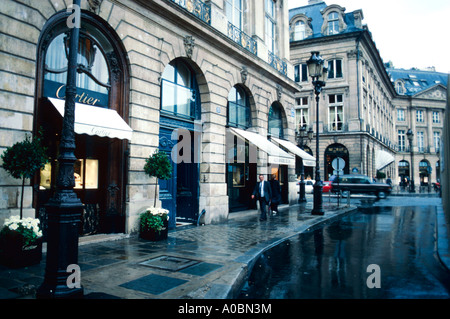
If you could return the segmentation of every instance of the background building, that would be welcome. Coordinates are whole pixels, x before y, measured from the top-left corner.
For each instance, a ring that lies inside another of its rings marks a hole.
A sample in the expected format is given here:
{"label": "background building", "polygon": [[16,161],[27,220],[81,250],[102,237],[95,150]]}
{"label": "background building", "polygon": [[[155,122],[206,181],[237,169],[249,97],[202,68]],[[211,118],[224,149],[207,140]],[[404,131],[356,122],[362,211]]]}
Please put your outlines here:
{"label": "background building", "polygon": [[[76,124],[77,141],[76,192],[86,206],[83,216],[83,234],[102,232],[131,232],[136,230],[138,214],[154,203],[155,180],[146,176],[143,170],[145,159],[157,149],[171,151],[176,144],[183,142],[184,152],[172,153],[174,179],[159,182],[159,198],[156,204],[170,209],[170,226],[174,228],[177,222],[196,222],[201,211],[206,210],[205,223],[216,223],[227,219],[230,208],[245,209],[250,206],[249,192],[257,181],[257,174],[277,174],[287,194],[285,201],[294,201],[297,197],[294,157],[273,145],[271,149],[259,147],[267,145],[269,136],[294,141],[294,93],[300,88],[293,80],[294,70],[289,60],[289,40],[288,7],[285,1],[265,0],[212,1],[186,0],[106,0],[102,1],[82,1],[81,36],[78,61],[78,103],[85,106],[77,107],[88,122]],[[28,215],[39,216],[45,224],[45,203],[52,194],[55,185],[56,163],[67,69],[67,35],[70,27],[68,5],[72,2],[62,0],[22,2],[5,0],[0,8],[0,151],[43,128],[51,162],[25,189],[25,207]],[[0,221],[17,213],[20,184],[0,169]],[[256,143],[254,135],[264,138],[263,145],[258,145],[255,158],[250,160],[250,152],[245,152],[243,164],[235,155],[243,144],[249,151]],[[191,161],[177,162],[187,151],[191,151]],[[232,136],[231,161],[226,144],[228,136]],[[107,118],[106,114],[112,116],[105,127],[98,120]],[[240,130],[256,134],[239,135]]]}
{"label": "background building", "polygon": [[[398,183],[405,179],[411,179],[414,171],[414,181],[416,187],[421,187],[415,191],[427,191],[436,181],[440,181],[440,148],[443,131],[447,95],[448,75],[443,73],[438,73],[432,68],[425,70],[409,69],[411,70],[397,69],[391,67],[387,70],[396,89],[397,95],[394,101],[396,111],[395,118],[397,138],[397,145],[396,164],[397,168],[396,181]],[[407,133],[410,128],[413,134],[412,150],[409,144]],[[411,166],[411,151],[413,156],[412,169]]]}
{"label": "background building", "polygon": [[[396,171],[393,163],[396,143],[394,109],[395,90],[374,42],[366,26],[362,24],[363,16],[362,10],[348,12],[339,5],[329,5],[321,1],[309,1],[309,5],[289,10],[291,50],[291,59],[295,72],[295,81],[302,85],[302,89],[296,95],[296,129],[299,130],[302,126],[315,127],[317,116],[315,112],[315,102],[311,80],[308,74],[306,64],[313,51],[319,51],[329,69],[326,85],[320,97],[319,123],[320,137],[320,154],[312,154],[320,158],[322,180],[327,180],[335,173],[331,165],[333,159],[339,157],[345,160],[344,173],[356,172],[375,177],[378,171],[383,171],[388,176],[393,176]],[[309,149],[315,150],[315,139]]]}

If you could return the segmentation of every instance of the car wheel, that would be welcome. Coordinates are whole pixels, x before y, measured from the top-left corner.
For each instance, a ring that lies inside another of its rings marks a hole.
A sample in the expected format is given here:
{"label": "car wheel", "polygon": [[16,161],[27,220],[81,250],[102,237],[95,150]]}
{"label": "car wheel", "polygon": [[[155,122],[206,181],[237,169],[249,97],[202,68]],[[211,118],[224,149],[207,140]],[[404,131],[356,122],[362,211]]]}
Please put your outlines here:
{"label": "car wheel", "polygon": [[349,195],[349,191],[342,191],[341,195],[342,193],[342,197],[347,198]]}
{"label": "car wheel", "polygon": [[387,196],[385,192],[381,191],[377,193],[377,195],[378,199],[385,199]]}

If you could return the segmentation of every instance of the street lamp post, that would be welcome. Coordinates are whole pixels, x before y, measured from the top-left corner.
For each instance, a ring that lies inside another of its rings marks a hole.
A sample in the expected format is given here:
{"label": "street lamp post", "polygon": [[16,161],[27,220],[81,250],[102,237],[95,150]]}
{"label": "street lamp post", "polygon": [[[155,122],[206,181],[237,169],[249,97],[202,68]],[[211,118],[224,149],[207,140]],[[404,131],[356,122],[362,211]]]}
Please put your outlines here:
{"label": "street lamp post", "polygon": [[[298,133],[298,145],[303,151],[306,144],[305,139],[308,138],[310,142],[311,141],[313,137],[313,132],[311,128],[306,133],[306,128],[307,127],[303,126],[302,127]],[[304,173],[304,163],[302,158],[301,161],[301,165],[300,172],[301,180],[299,184],[300,186],[299,198],[298,202],[301,203],[307,202],[306,197],[305,184]]]}
{"label": "street lamp post", "polygon": [[[298,203],[302,203],[306,202],[305,189],[304,170],[304,166],[303,159],[301,159],[301,164],[300,173],[301,177],[300,186],[299,198]],[[303,149],[304,141],[305,136],[306,138],[306,129],[303,125],[299,132],[299,137],[298,142],[299,146]]]}
{"label": "street lamp post", "polygon": [[411,129],[408,129],[407,133],[406,134],[409,141],[410,150],[411,158],[411,170],[410,185],[409,189],[410,193],[415,193],[414,176],[414,172],[413,153],[413,139],[414,135]]}
{"label": "street lamp post", "polygon": [[[68,282],[72,274],[69,266],[78,264],[78,234],[81,214],[83,209],[83,205],[73,190],[75,185],[74,172],[74,164],[77,160],[75,156],[75,133],[74,129],[77,63],[79,36],[79,29],[76,25],[70,31],[68,65],[65,106],[58,161],[59,167],[55,193],[46,206],[48,218],[47,255],[44,281],[37,291],[36,297],[49,299],[76,298],[83,298],[83,289],[79,282]],[[81,0],[73,0],[75,19],[81,19],[79,9]]]}
{"label": "street lamp post", "polygon": [[319,149],[319,96],[322,91],[322,88],[325,87],[325,79],[327,75],[328,71],[326,67],[324,67],[324,61],[318,52],[311,52],[311,58],[307,61],[308,71],[312,79],[312,83],[314,87],[314,92],[316,96],[316,158],[315,179],[315,183],[313,187],[314,198],[313,205],[312,215],[324,215],[322,193],[323,184],[320,178]]}

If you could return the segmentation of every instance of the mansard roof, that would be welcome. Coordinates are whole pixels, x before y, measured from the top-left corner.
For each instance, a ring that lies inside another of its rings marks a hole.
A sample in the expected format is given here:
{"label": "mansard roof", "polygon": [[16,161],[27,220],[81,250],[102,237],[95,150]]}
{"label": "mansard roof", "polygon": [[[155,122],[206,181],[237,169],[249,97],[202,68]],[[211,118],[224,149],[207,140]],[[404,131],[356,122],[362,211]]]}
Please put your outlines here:
{"label": "mansard roof", "polygon": [[[292,9],[289,12],[289,19],[290,21],[298,15],[303,14],[310,18],[311,18],[311,27],[314,33],[308,38],[316,38],[330,36],[322,33],[322,29],[324,22],[324,18],[322,14],[327,8],[334,7],[346,10],[338,5],[328,5],[324,2],[319,2]],[[340,31],[339,34],[351,33],[352,32],[365,30],[367,28],[361,25],[359,26],[354,22],[358,19],[356,15],[360,15],[359,20],[363,20],[362,14],[362,10],[356,10],[356,11],[342,14],[344,21],[347,26],[345,29]]]}
{"label": "mansard roof", "polygon": [[403,69],[387,68],[387,71],[391,79],[392,83],[394,83],[398,81],[402,81],[405,92],[399,95],[415,96],[422,92],[426,91],[433,87],[438,86],[442,86],[447,87],[448,83],[448,74],[444,73],[437,72],[433,70]]}

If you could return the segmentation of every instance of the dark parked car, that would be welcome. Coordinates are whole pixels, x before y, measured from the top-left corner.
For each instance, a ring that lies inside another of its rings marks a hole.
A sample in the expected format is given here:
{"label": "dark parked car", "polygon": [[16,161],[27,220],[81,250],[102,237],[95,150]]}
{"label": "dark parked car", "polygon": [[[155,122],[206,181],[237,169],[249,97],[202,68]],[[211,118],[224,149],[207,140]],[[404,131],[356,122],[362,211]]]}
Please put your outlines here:
{"label": "dark parked car", "polygon": [[387,197],[391,192],[392,188],[389,184],[373,182],[372,179],[367,176],[363,175],[350,174],[348,175],[343,175],[339,177],[339,184],[337,178],[333,181],[332,186],[333,192],[337,192],[342,191],[343,196],[348,196],[348,193],[369,194],[375,194],[379,199],[383,199]]}

